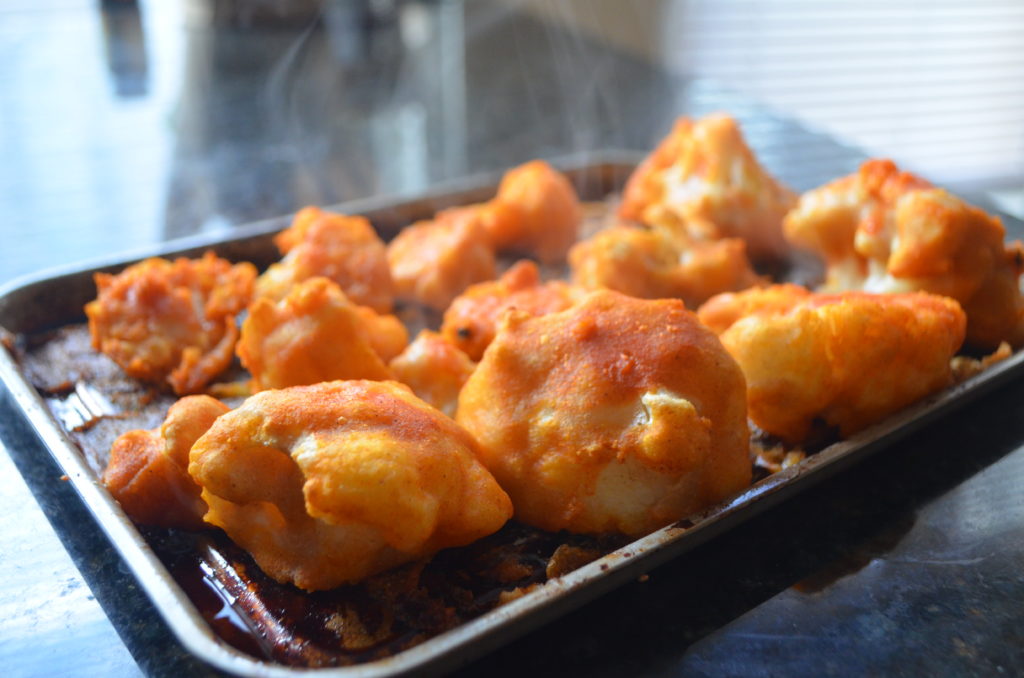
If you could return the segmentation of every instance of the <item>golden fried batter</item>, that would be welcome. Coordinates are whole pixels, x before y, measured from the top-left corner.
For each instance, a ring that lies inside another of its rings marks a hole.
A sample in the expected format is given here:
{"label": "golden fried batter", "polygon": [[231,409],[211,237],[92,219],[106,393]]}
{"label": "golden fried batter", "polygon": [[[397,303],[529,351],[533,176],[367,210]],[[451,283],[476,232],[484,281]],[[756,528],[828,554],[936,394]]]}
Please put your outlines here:
{"label": "golden fried batter", "polygon": [[278,302],[265,297],[256,299],[250,307],[248,316],[243,324],[237,352],[242,363],[252,374],[252,391],[308,384],[338,379],[392,379],[392,374],[374,347],[364,315],[345,295],[337,285],[327,278],[316,277],[297,284],[285,298]]}
{"label": "golden fried batter", "polygon": [[518,520],[544,529],[592,533],[618,532],[633,536],[646,533],[737,493],[750,483],[751,474],[743,374],[712,332],[701,326],[679,300],[641,300],[605,290],[593,292],[569,310],[537,317],[511,310],[504,316],[497,335],[460,395],[456,420],[480,441],[484,462],[512,498]]}
{"label": "golden fried batter", "polygon": [[355,310],[364,325],[370,346],[386,364],[404,351],[409,342],[409,335],[406,327],[399,318],[392,314],[381,314],[366,306],[354,306]]}
{"label": "golden fried batter", "polygon": [[749,288],[761,280],[753,271],[746,256],[744,242],[736,238],[691,243],[683,246],[674,238],[661,231],[618,226],[603,230],[590,239],[577,244],[568,252],[573,282],[589,289],[608,288],[632,296],[644,298],[680,298],[692,309],[715,294]]}
{"label": "golden fried batter", "polygon": [[677,120],[672,131],[636,170],[627,183],[619,213],[621,217],[664,228],[686,241],[738,237],[746,241],[748,254],[755,260],[779,259],[789,251],[781,227],[783,217],[796,201],[796,196],[771,176],[758,162],[744,140],[735,119],[722,114],[715,114],[696,121],[684,117]]}
{"label": "golden fried batter", "polygon": [[[845,437],[952,383],[950,361],[963,342],[966,320],[958,303],[950,298],[924,293],[881,295],[853,292],[837,295],[788,294],[784,291],[772,299],[768,293],[752,292],[767,303],[751,303],[752,313],[735,320],[721,335],[721,341],[742,367],[747,380],[749,416],[760,428],[789,442],[798,443],[806,438],[816,418],[837,429]],[[740,300],[733,308],[744,306]]]}
{"label": "golden fried batter", "polygon": [[539,271],[536,264],[528,260],[522,260],[514,264],[499,280],[472,285],[460,296],[456,298],[445,312],[441,328],[441,334],[475,361],[479,360],[493,338],[499,317],[510,307],[536,316],[568,308],[584,293],[581,289],[558,280],[541,284]]}
{"label": "golden fried batter", "polygon": [[393,304],[393,286],[384,245],[368,221],[360,216],[348,216],[326,212],[315,207],[306,207],[297,213],[291,226],[277,235],[275,241],[284,256],[281,261],[269,267],[257,282],[257,295],[277,300],[284,298],[295,284],[316,276],[327,277],[339,285],[348,297],[356,304],[368,306],[381,313],[389,312]]}
{"label": "golden fried batter", "polygon": [[1024,246],[1019,241],[1005,244],[1005,231],[1000,220],[909,173],[900,171],[890,160],[872,160],[864,163],[858,172],[806,193],[785,220],[785,233],[794,243],[813,249],[826,260],[828,280],[821,291],[861,290],[874,293],[888,293],[921,290],[951,297],[959,301],[968,317],[967,342],[977,347],[991,350],[1005,340],[1018,347],[1024,345],[1024,302],[1019,279],[1024,268]]}
{"label": "golden fried batter", "polygon": [[760,288],[755,288],[736,293],[724,293],[714,297],[702,305],[697,311],[698,319],[717,334],[721,334],[739,319],[757,313],[784,313],[811,295],[810,290],[795,284],[778,284]]}
{"label": "golden fried batter", "polygon": [[224,529],[234,541],[248,550],[267,575],[307,590],[329,589],[431,554],[440,549],[467,544],[499,529],[512,514],[508,497],[477,460],[478,444],[460,427],[396,382],[338,381],[264,392],[248,398],[239,408],[219,418],[191,449],[189,472],[202,488],[202,496],[210,508],[204,519]]}
{"label": "golden fried batter", "polygon": [[200,489],[188,475],[189,451],[196,440],[209,429],[215,419],[230,410],[226,405],[207,395],[183,397],[171,407],[162,426],[154,430],[133,430],[119,436],[112,445],[108,465],[102,476],[103,483],[133,521],[137,524],[193,530],[202,529],[205,525],[202,518],[208,508],[200,497]]}
{"label": "golden fried batter", "polygon": [[493,244],[498,250],[534,255],[543,262],[552,263],[562,261],[569,248],[576,240],[583,213],[575,189],[565,176],[543,161],[535,160],[508,170],[501,180],[495,199],[483,207],[481,219],[489,231]]}
{"label": "golden fried batter", "polygon": [[401,355],[392,360],[389,365],[397,380],[411,387],[416,395],[449,416],[454,416],[459,392],[476,366],[466,354],[438,333],[424,329]]}
{"label": "golden fried batter", "polygon": [[208,251],[200,260],[180,258],[174,261],[152,258],[129,267],[117,275],[97,273],[94,277],[99,297],[85,306],[94,348],[109,356],[131,376],[145,381],[169,384],[177,395],[196,393],[231,363],[238,332],[234,316],[245,307],[251,298],[256,271],[250,263],[231,264]]}
{"label": "golden fried batter", "polygon": [[387,255],[397,297],[406,301],[416,301],[442,312],[469,284],[493,279],[496,275],[494,250],[483,222],[478,218],[479,210],[473,207],[448,210],[438,213],[435,220],[419,222],[403,229],[388,245]]}

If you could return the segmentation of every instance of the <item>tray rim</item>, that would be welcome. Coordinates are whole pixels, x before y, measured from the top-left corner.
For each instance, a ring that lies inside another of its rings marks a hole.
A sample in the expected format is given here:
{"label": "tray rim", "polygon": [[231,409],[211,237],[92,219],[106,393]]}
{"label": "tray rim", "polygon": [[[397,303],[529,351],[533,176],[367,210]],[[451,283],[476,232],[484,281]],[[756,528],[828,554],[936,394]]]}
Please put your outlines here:
{"label": "tray rim", "polygon": [[[928,397],[845,440],[837,442],[793,466],[759,481],[736,497],[690,517],[691,526],[670,525],[633,542],[581,568],[546,583],[523,596],[459,626],[390,657],[363,664],[338,667],[294,667],[254,657],[226,643],[214,633],[120,507],[95,476],[78,447],[49,410],[41,394],[25,378],[12,354],[0,349],[0,377],[17,407],[66,475],[87,508],[180,642],[191,654],[217,668],[234,674],[269,677],[307,675],[367,678],[454,669],[672,559],[917,430],[940,415],[959,408],[1024,372],[1024,350],[976,375]],[[288,217],[283,216],[253,222],[235,229],[168,241],[154,247],[31,274],[0,285],[0,303],[20,290],[64,277],[120,267],[150,256],[172,256],[277,232]],[[436,185],[426,192],[400,196],[373,196],[326,207],[357,214],[433,199],[458,192],[495,186],[497,173],[483,173]],[[633,165],[642,154],[610,151],[551,161],[556,167],[595,172],[600,166]]]}

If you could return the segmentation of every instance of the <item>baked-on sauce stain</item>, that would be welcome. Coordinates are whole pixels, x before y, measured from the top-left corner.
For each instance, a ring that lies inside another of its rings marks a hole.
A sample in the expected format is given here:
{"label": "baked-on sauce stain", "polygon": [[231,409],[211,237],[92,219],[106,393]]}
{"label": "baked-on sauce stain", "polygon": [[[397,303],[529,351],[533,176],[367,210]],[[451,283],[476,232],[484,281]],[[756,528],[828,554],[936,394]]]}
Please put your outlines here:
{"label": "baked-on sauce stain", "polygon": [[217,530],[195,533],[141,527],[145,538],[216,634],[234,647],[253,656],[293,666],[342,666],[363,663],[391,656],[496,608],[506,596],[545,580],[556,550],[572,551],[574,567],[608,553],[628,541],[620,537],[594,537],[548,533],[511,522],[504,529],[469,546],[442,551],[428,561],[412,563],[352,585],[311,593],[271,580],[255,564],[249,555]]}

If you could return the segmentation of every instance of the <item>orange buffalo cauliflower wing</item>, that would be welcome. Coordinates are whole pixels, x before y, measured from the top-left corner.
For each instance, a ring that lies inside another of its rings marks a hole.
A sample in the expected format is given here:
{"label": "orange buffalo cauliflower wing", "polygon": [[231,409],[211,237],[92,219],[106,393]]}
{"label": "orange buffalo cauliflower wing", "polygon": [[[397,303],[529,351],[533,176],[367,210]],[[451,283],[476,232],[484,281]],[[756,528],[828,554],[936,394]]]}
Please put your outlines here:
{"label": "orange buffalo cauliflower wing", "polygon": [[210,428],[216,418],[229,411],[228,407],[216,399],[203,395],[181,398],[169,410],[162,426],[154,430],[134,430],[122,434],[113,442],[108,463],[102,477],[103,483],[133,521],[138,524],[194,530],[204,528],[202,517],[208,509],[200,497],[200,489],[188,474],[189,452],[195,441]]}
{"label": "orange buffalo cauliflower wing", "polygon": [[701,325],[679,300],[642,300],[605,290],[593,292],[567,311],[538,316],[511,311],[505,315],[495,339],[460,394],[456,419],[481,443],[483,461],[512,498],[518,520],[545,530],[638,535],[651,531],[740,492],[752,480],[743,374],[715,335]]}
{"label": "orange buffalo cauliflower wing", "polygon": [[607,288],[640,298],[680,298],[692,309],[717,293],[745,289],[758,283],[760,279],[752,269],[746,256],[744,241],[734,238],[711,241],[697,241],[683,246],[662,231],[619,226],[603,230],[593,237],[575,245],[568,253],[573,282],[588,289]]}
{"label": "orange buffalo cauliflower wing", "polygon": [[315,207],[306,207],[297,213],[291,226],[277,235],[274,240],[285,258],[269,267],[257,281],[256,295],[278,300],[286,296],[294,285],[313,277],[324,276],[336,282],[354,303],[370,307],[381,313],[389,312],[393,304],[393,285],[387,260],[385,246],[367,220],[360,216],[351,216],[329,213]]}
{"label": "orange buffalo cauliflower wing", "polygon": [[397,380],[411,387],[416,395],[449,416],[454,416],[459,392],[476,366],[466,354],[438,333],[424,329],[405,350],[390,362],[389,366]]}
{"label": "orange buffalo cauliflower wing", "polygon": [[375,328],[367,319],[405,337],[405,330],[397,320],[393,323],[380,320],[372,310],[362,311],[350,301],[336,284],[325,278],[312,278],[295,286],[285,298],[277,302],[267,298],[258,298],[251,306],[242,327],[237,353],[242,363],[251,373],[253,391],[314,383],[339,379],[391,379],[392,375],[384,360],[374,347],[370,331]]}
{"label": "orange buffalo cauliflower wing", "polygon": [[795,444],[806,439],[816,419],[836,428],[844,438],[952,383],[950,361],[963,342],[966,318],[956,300],[926,293],[879,295],[855,292],[836,295],[793,293],[787,308],[785,291],[773,300],[758,291],[766,302],[733,322],[719,335],[726,349],[735,357],[747,378],[749,418],[765,431]]}
{"label": "orange buffalo cauliflower wing", "polygon": [[94,277],[99,297],[85,306],[93,347],[110,357],[131,376],[145,381],[169,384],[177,395],[196,393],[231,363],[238,334],[235,317],[249,303],[257,270],[249,263],[232,264],[208,252],[199,260],[181,258],[173,261],[155,258],[133,265],[116,275],[97,273]]}
{"label": "orange buffalo cauliflower wing", "polygon": [[493,244],[498,250],[534,255],[543,262],[552,263],[561,261],[570,247],[576,240],[582,217],[582,211],[576,191],[567,178],[544,161],[535,160],[508,170],[500,182],[496,197],[489,203],[482,206],[482,221],[489,232]]}
{"label": "orange buffalo cauliflower wing", "polygon": [[1004,243],[1005,231],[1000,220],[909,173],[900,171],[890,160],[872,160],[863,164],[859,172],[804,194],[785,222],[785,234],[795,243],[820,253],[827,263],[827,280],[821,291],[861,290],[874,293],[889,293],[919,290],[949,296],[959,301],[968,317],[967,342],[979,348],[992,349],[1005,340],[1018,347],[1024,345],[1024,306],[1019,279],[1024,268],[1024,247],[1020,242]]}
{"label": "orange buffalo cauliflower wing", "polygon": [[509,498],[477,459],[477,443],[455,422],[415,397],[408,388],[395,382],[337,381],[258,393],[221,418],[192,446],[189,469],[209,507],[205,520],[224,529],[233,540],[251,553],[259,566],[271,577],[307,590],[327,589],[357,580],[449,547],[464,545],[498,530],[512,514]]}
{"label": "orange buffalo cauliflower wing", "polygon": [[444,314],[440,333],[449,341],[468,355],[471,360],[479,360],[494,336],[497,323],[502,313],[511,307],[537,316],[569,308],[583,293],[582,289],[560,281],[541,283],[539,270],[536,264],[528,260],[521,260],[515,264],[498,280],[472,285],[461,295],[454,300]]}
{"label": "orange buffalo cauliflower wing", "polygon": [[470,207],[441,211],[434,220],[416,223],[403,229],[388,245],[387,254],[396,294],[399,299],[418,302],[442,312],[469,284],[493,279],[496,274],[494,249],[476,208]]}
{"label": "orange buffalo cauliflower wing", "polygon": [[789,249],[781,231],[782,218],[796,201],[796,196],[774,178],[761,166],[744,140],[735,119],[722,114],[715,114],[696,121],[684,117],[677,120],[672,131],[641,164],[627,182],[619,212],[621,217],[663,228],[684,240],[699,240],[738,237],[746,241],[748,254],[755,260],[781,259]]}

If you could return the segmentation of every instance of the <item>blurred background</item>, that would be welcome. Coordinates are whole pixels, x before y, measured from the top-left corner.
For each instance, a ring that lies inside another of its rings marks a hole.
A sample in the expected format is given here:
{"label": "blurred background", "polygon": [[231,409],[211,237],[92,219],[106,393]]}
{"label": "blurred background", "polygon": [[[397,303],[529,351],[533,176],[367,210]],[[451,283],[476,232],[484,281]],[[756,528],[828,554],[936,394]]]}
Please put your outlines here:
{"label": "blurred background", "polygon": [[[935,181],[1008,210],[1024,213],[1024,4],[1015,0],[942,1],[892,0],[833,1],[507,0],[370,0],[225,1],[5,0],[0,6],[0,231],[6,255],[0,262],[0,282],[47,265],[103,256],[195,232],[216,231],[256,219],[288,213],[307,203],[328,204],[375,193],[405,194],[470,173],[496,171],[527,159],[617,149],[646,151],[665,133],[676,115],[726,109],[739,117],[765,164],[800,191],[854,168],[861,153],[887,156]],[[847,156],[779,124],[779,117],[833,138],[851,150]]]}

